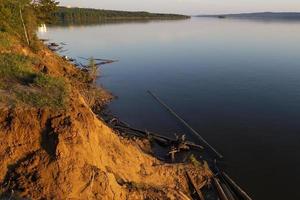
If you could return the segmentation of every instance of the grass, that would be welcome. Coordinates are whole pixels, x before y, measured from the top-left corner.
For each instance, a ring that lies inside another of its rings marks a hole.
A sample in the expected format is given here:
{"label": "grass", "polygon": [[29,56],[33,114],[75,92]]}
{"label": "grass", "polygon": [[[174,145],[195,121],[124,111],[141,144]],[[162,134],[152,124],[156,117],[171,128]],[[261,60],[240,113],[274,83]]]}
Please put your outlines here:
{"label": "grass", "polygon": [[[13,37],[12,34],[8,33],[9,32],[4,32],[0,30],[0,52],[3,50],[10,50],[15,47],[14,46],[14,45],[21,44],[21,40],[17,40],[16,37]],[[31,38],[29,48],[35,53],[37,53],[42,48],[42,44],[34,34],[33,38]]]}
{"label": "grass", "polygon": [[1,65],[0,71],[0,75],[2,79],[4,79],[8,80],[12,79],[15,81],[24,82],[28,82],[33,79],[33,78],[35,74],[31,69],[30,65],[33,61],[31,59],[25,56],[15,54],[11,54],[5,53],[7,54],[1,54],[0,57],[0,67]]}
{"label": "grass", "polygon": [[18,103],[26,104],[35,107],[39,108],[48,107],[56,109],[64,108],[65,104],[66,104],[69,91],[68,87],[64,80],[65,79],[53,77],[33,70],[33,66],[37,64],[38,60],[25,56],[17,54],[0,54],[0,86],[2,99],[1,97],[0,102],[5,103],[10,105],[14,105]]}
{"label": "grass", "polygon": [[11,48],[13,42],[10,37],[8,33],[4,32],[1,32],[0,30],[0,50],[3,49],[7,49]]}
{"label": "grass", "polygon": [[198,161],[196,157],[192,154],[189,158],[190,162],[196,167],[198,167],[202,166],[202,163],[199,161]]}

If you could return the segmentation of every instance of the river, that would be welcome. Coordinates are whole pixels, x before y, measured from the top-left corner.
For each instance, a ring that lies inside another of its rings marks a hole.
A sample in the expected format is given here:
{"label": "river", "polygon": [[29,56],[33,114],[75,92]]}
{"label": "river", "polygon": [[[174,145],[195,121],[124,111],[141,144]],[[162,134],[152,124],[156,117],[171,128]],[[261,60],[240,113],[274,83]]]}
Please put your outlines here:
{"label": "river", "polygon": [[[77,58],[78,56],[85,57],[116,59],[120,61],[101,67],[101,76],[97,82],[119,97],[108,106],[112,112],[133,126],[149,130],[164,132],[171,135],[185,131],[177,121],[145,92],[151,89],[183,117],[188,122],[211,144],[223,154],[227,170],[242,187],[256,200],[300,199],[300,195],[298,191],[300,158],[300,21],[264,21],[204,18],[193,18],[188,20],[116,23],[81,26],[49,27],[47,32],[39,33],[40,38],[48,38],[52,41],[66,43],[68,51],[62,54]],[[187,137],[197,142],[192,136]]]}

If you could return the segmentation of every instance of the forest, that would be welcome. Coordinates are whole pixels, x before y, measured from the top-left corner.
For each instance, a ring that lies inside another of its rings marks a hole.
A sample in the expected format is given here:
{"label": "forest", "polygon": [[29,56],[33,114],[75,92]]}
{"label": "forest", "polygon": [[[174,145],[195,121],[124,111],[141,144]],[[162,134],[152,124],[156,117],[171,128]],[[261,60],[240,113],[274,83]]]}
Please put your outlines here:
{"label": "forest", "polygon": [[119,11],[111,10],[96,9],[84,8],[75,8],[59,7],[53,14],[56,20],[55,24],[86,24],[97,23],[110,20],[141,20],[164,19],[184,19],[189,18],[189,16],[174,14],[162,14],[158,13],[140,12]]}

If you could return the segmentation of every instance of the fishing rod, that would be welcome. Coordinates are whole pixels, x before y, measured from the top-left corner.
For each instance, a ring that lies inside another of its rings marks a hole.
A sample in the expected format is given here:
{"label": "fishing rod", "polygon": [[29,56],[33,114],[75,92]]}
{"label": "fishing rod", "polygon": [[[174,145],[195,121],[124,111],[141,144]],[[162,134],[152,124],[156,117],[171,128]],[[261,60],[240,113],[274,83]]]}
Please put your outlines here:
{"label": "fishing rod", "polygon": [[221,159],[223,158],[223,155],[220,153],[212,146],[195,130],[183,119],[171,108],[159,98],[159,97],[149,90],[147,92],[158,102],[164,107],[174,116],[186,127],[200,140],[208,147]]}

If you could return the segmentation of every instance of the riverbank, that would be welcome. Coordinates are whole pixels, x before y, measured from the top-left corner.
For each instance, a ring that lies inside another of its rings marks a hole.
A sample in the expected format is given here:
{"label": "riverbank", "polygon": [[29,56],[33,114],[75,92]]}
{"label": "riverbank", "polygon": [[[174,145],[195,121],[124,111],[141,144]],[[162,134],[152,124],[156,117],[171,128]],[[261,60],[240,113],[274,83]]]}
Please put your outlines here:
{"label": "riverbank", "polygon": [[[65,199],[69,198],[90,199],[188,199],[191,195],[186,174],[187,170],[199,185],[208,180],[212,175],[203,164],[195,166],[191,163],[183,164],[167,164],[154,158],[145,148],[146,140],[129,139],[121,136],[114,130],[108,127],[106,123],[97,117],[92,108],[97,104],[103,106],[113,97],[102,88],[97,88],[91,85],[87,74],[61,58],[39,43],[39,50],[35,51],[23,44],[16,38],[6,35],[1,35],[1,43],[6,43],[6,46],[1,46],[1,66],[18,66],[18,71],[7,75],[1,82],[1,97],[0,138],[1,143],[0,154],[0,175],[1,192],[3,197],[17,197],[35,199]],[[59,85],[64,94],[59,102],[55,101],[58,93],[54,92]],[[58,80],[62,81],[60,85],[54,84]],[[14,62],[15,58],[19,58],[18,63]],[[36,77],[40,77],[38,82]],[[13,87],[8,87],[9,83]]]}

